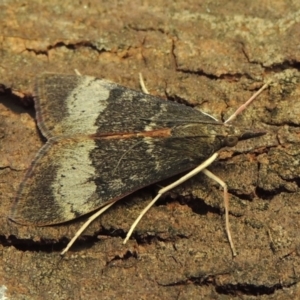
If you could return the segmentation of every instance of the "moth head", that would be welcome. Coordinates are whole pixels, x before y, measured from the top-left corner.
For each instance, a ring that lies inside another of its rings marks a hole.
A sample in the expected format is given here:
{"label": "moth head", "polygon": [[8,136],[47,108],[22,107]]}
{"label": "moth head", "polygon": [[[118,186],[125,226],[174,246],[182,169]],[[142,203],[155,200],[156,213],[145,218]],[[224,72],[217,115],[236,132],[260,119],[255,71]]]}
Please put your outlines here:
{"label": "moth head", "polygon": [[224,146],[230,147],[234,147],[238,142],[239,140],[238,136],[230,136],[232,135],[228,136],[225,137],[223,143],[224,141]]}
{"label": "moth head", "polygon": [[235,131],[230,133],[226,136],[224,137],[223,142],[224,146],[230,147],[234,147],[239,141],[245,140],[261,136],[265,134],[266,134],[266,132],[261,130],[257,130],[253,129],[254,130],[247,130],[240,132],[235,130]]}

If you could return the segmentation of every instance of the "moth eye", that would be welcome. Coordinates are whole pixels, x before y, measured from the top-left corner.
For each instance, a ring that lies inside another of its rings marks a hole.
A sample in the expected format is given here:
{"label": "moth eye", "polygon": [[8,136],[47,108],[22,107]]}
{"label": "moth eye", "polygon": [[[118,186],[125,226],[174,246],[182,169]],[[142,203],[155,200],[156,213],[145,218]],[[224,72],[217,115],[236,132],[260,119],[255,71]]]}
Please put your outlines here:
{"label": "moth eye", "polygon": [[231,147],[235,146],[238,142],[238,137],[234,136],[229,136],[227,137],[226,137],[224,141],[226,146]]}

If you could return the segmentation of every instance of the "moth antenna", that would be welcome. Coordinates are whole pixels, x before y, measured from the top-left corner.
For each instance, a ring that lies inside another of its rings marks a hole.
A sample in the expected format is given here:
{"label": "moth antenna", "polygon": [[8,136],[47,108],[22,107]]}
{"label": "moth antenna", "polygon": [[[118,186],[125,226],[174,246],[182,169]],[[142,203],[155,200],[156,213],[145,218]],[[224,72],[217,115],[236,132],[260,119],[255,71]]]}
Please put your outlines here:
{"label": "moth antenna", "polygon": [[237,117],[242,111],[246,109],[246,108],[259,94],[269,86],[270,82],[269,82],[265,84],[254,94],[253,94],[251,98],[250,98],[234,112],[224,123],[225,124],[231,121]]}

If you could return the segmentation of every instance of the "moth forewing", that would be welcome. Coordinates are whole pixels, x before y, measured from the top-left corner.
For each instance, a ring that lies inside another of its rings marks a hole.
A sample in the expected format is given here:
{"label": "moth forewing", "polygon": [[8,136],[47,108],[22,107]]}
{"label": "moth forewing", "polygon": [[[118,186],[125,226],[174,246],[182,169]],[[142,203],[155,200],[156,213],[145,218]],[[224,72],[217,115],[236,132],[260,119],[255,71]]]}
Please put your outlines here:
{"label": "moth forewing", "polygon": [[[174,183],[160,190],[158,194],[143,211],[131,227],[124,242],[126,242],[140,219],[162,194],[202,171],[208,176],[218,182],[224,189],[224,200],[227,234],[233,254],[236,254],[230,233],[228,217],[228,197],[226,184],[206,169],[218,156],[218,150],[225,146],[232,146],[239,140],[260,136],[262,132],[241,132],[236,128],[228,124],[224,124],[211,117],[185,105],[163,100],[119,85],[105,80],[87,76],[44,74],[38,78],[35,104],[39,128],[48,141],[37,154],[19,190],[9,218],[19,223],[41,226],[62,223],[99,209],[81,228],[62,253],[66,252],[83,230],[98,216],[123,197],[143,187],[185,171],[192,170]],[[242,109],[234,113],[234,118]]]}

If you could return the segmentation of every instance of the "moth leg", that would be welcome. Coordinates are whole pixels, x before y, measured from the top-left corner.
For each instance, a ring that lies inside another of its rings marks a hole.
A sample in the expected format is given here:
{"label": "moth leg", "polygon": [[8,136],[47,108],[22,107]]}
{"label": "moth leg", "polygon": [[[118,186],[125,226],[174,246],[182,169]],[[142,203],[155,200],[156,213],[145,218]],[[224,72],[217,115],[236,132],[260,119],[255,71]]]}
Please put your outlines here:
{"label": "moth leg", "polygon": [[114,202],[109,203],[91,216],[89,218],[81,227],[75,234],[73,238],[70,240],[68,244],[65,248],[60,254],[60,255],[64,255],[70,248],[82,233],[90,224],[92,222],[109,208],[116,202],[119,200],[112,201]]}
{"label": "moth leg", "polygon": [[126,237],[123,242],[124,245],[127,242],[131,235],[133,231],[141,219],[145,214],[155,203],[163,194],[181,184],[187,180],[191,178],[197,174],[202,171],[207,167],[218,157],[218,153],[216,152],[210,157],[205,161],[197,167],[176,181],[169,185],[159,190],[157,196],[145,207],[137,218],[131,226],[128,232]]}
{"label": "moth leg", "polygon": [[229,198],[227,184],[222,180],[207,169],[204,169],[202,172],[207,176],[218,183],[223,188],[224,194],[224,198],[225,218],[225,225],[227,236],[232,252],[233,256],[235,256],[237,255],[236,251],[232,238],[230,230],[229,217]]}
{"label": "moth leg", "polygon": [[146,87],[141,73],[139,73],[139,82],[142,90],[145,94],[149,94],[149,92]]}
{"label": "moth leg", "polygon": [[[177,181],[173,184],[178,183],[174,186],[170,185],[160,190],[157,195],[140,214],[139,216],[132,225],[123,243],[124,244],[127,242],[138,223],[144,215],[155,203],[160,197],[164,193],[176,186],[187,180],[202,170],[203,173],[210,178],[220,184],[223,189],[224,193],[225,222],[225,226],[228,239],[232,252],[233,256],[236,256],[236,250],[232,239],[229,222],[229,204],[228,189],[226,183],[219,178],[208,170],[204,168],[199,171],[191,176],[187,178],[182,177]],[[248,100],[235,111],[224,123],[224,124],[232,120],[246,108],[261,92],[269,86],[269,83],[266,83]],[[139,73],[139,80],[142,91],[146,94],[150,94],[149,93],[146,87],[141,73]],[[206,115],[217,121],[217,119],[210,115],[202,111],[201,112]],[[195,169],[186,175],[186,176],[190,174],[195,170],[201,167],[201,165]],[[207,159],[210,160],[211,158]]]}
{"label": "moth leg", "polygon": [[74,69],[74,73],[75,71],[76,75],[81,76],[83,75],[76,69]]}

